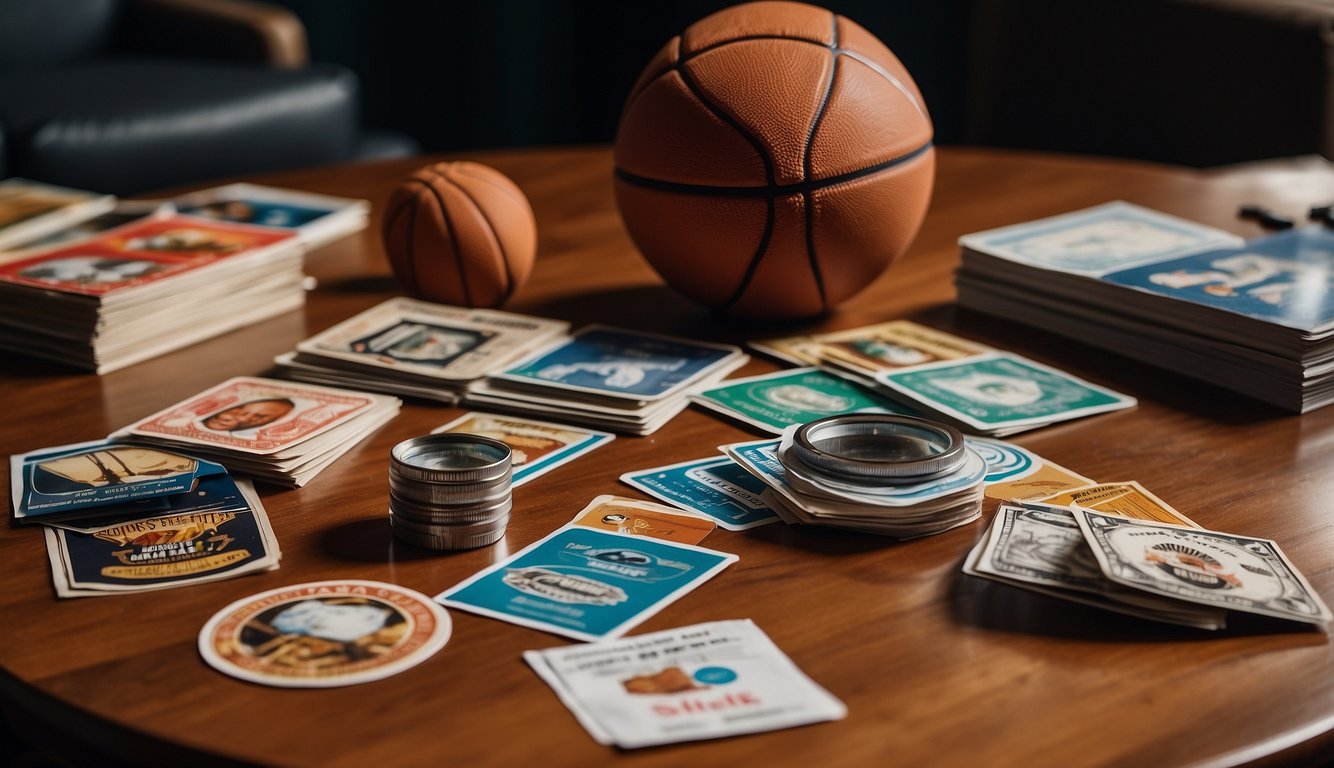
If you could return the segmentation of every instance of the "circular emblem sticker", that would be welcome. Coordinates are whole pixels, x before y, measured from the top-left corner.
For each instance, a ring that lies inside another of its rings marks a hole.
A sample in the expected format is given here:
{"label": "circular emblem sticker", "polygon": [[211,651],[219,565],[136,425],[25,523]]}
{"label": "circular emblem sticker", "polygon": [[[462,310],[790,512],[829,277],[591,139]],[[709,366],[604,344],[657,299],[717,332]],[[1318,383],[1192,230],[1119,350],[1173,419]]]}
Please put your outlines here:
{"label": "circular emblem sticker", "polygon": [[248,681],[280,687],[336,687],[380,680],[419,664],[444,647],[453,629],[447,611],[423,594],[392,584],[357,579],[306,583],[272,590],[236,601],[214,615],[200,631],[199,649],[206,662],[223,673]]}

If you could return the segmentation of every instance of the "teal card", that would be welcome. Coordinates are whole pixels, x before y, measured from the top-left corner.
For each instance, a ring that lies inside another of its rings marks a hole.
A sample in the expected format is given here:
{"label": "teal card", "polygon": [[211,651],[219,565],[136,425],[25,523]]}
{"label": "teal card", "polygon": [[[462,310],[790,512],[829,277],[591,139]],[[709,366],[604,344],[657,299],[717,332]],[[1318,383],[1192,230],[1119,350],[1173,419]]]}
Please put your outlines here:
{"label": "teal card", "polygon": [[435,597],[443,605],[586,641],[618,637],[734,562],[738,556],[688,545],[568,525]]}
{"label": "teal card", "polygon": [[909,408],[873,394],[857,384],[815,368],[803,368],[726,381],[721,385],[691,393],[690,400],[773,434],[781,434],[786,427],[837,414],[860,412],[915,414]]}
{"label": "teal card", "polygon": [[706,516],[727,530],[741,530],[777,521],[779,517],[759,498],[766,485],[729,458],[711,457],[621,475],[620,479],[627,484],[679,508]]}
{"label": "teal card", "polygon": [[1134,399],[1081,380],[1062,372],[1013,355],[1002,353],[927,365],[903,371],[877,373],[878,382],[927,408],[977,428],[986,430],[1014,426],[1044,424],[1134,406]]}

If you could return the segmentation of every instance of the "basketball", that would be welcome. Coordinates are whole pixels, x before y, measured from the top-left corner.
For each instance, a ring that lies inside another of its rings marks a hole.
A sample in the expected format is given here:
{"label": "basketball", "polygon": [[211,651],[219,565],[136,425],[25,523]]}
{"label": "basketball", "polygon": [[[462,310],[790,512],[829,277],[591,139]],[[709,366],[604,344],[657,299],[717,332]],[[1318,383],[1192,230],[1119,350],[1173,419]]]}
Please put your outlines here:
{"label": "basketball", "polygon": [[819,7],[793,2],[754,2],[721,10],[693,24],[659,50],[633,87],[620,119],[614,148],[616,201],[627,231],[638,248],[669,285],[700,303],[732,315],[765,319],[817,316],[868,286],[909,246],[926,213],[934,179],[933,127],[920,92],[906,69],[888,48],[858,24]]}
{"label": "basketball", "polygon": [[488,166],[473,162],[442,162],[419,169],[394,190],[385,209],[382,227],[383,241],[393,274],[408,295],[429,301],[471,307],[499,307],[526,281],[533,265],[537,243],[535,218],[525,195],[508,177]]}

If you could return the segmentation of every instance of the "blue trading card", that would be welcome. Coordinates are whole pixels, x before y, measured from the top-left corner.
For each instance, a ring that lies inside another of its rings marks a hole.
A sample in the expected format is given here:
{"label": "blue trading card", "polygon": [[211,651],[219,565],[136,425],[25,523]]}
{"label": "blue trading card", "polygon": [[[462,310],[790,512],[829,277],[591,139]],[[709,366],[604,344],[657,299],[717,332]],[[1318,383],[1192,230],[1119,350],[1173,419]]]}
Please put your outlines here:
{"label": "blue trading card", "polygon": [[728,458],[713,457],[624,474],[619,478],[625,483],[659,499],[685,510],[705,515],[727,530],[741,530],[778,521],[777,514],[759,498],[765,484]]}
{"label": "blue trading card", "polygon": [[[151,508],[142,503],[190,492],[202,478],[227,474],[222,465],[158,448],[103,440],[51,448],[11,457],[11,481],[15,518],[21,522],[40,522],[83,516],[105,516],[119,512],[146,511]],[[109,508],[116,505],[135,505],[121,510]]]}
{"label": "blue trading card", "polygon": [[195,206],[179,207],[181,213],[232,222],[290,229],[295,229],[337,211],[333,208],[322,208],[236,196],[217,199]]}
{"label": "blue trading card", "polygon": [[1033,474],[1043,466],[1043,462],[1028,450],[1004,441],[970,436],[965,439],[966,444],[982,458],[986,465],[985,485],[1018,480]]}
{"label": "blue trading card", "polygon": [[618,637],[738,559],[734,555],[683,544],[568,525],[435,597],[436,601],[448,606],[585,641]]}
{"label": "blue trading card", "polygon": [[583,329],[573,337],[501,374],[500,378],[636,400],[657,400],[676,392],[740,354],[738,348],[597,326]]}
{"label": "blue trading card", "polygon": [[1282,232],[1254,239],[1239,247],[1214,250],[1117,272],[1102,277],[1107,282],[1230,312],[1292,328],[1313,331],[1328,327],[1334,318],[1334,233],[1323,226]]}
{"label": "blue trading card", "polygon": [[260,518],[249,505],[233,478],[226,475],[215,475],[201,480],[195,493],[172,496],[169,510],[147,517],[124,520],[86,532],[52,529],[49,535],[61,537],[66,552],[70,587],[79,588],[139,590],[179,582],[189,582],[230,572],[270,556]]}
{"label": "blue trading card", "polygon": [[1094,276],[1208,248],[1240,244],[1240,238],[1229,233],[1128,203],[1118,201],[1071,213],[966,236],[959,241],[964,247],[1039,268]]}

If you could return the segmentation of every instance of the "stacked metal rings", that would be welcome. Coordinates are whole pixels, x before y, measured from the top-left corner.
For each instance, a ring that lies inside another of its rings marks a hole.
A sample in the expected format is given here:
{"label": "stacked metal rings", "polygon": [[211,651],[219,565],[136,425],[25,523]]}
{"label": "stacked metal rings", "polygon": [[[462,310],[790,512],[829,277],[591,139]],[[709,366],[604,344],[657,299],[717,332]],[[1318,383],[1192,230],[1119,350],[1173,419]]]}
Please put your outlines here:
{"label": "stacked metal rings", "polygon": [[827,417],[803,425],[793,434],[792,452],[814,474],[853,485],[900,485],[921,483],[950,475],[962,466],[966,458],[964,438],[960,431],[950,426],[915,417],[877,414],[855,414]]}
{"label": "stacked metal rings", "polygon": [[446,433],[415,438],[400,443],[391,450],[389,514],[394,534],[402,541],[420,547],[441,550],[468,549],[492,544],[504,535],[512,506],[511,484],[512,472],[510,447],[501,441],[481,436],[459,433]]}

